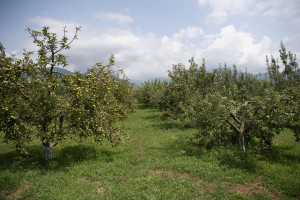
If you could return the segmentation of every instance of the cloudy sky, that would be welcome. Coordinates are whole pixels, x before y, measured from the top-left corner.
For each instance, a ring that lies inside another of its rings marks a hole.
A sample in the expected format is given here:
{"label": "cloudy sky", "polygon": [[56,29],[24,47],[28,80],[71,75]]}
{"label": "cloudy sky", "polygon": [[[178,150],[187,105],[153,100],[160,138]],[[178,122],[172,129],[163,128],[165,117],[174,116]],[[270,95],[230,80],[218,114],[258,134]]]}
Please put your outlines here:
{"label": "cloudy sky", "polygon": [[281,40],[284,42],[287,49],[299,55],[300,49],[300,0],[149,0],[86,0],[82,1],[76,0],[0,0],[0,42],[4,44],[7,54],[21,55],[24,47],[27,51],[35,49],[26,28],[39,29],[44,26],[49,26],[51,32],[61,33],[66,25],[70,35],[74,34],[75,26],[82,26],[82,30],[79,34],[79,39],[72,44],[70,50],[63,52],[68,56],[69,64],[66,69],[73,71],[78,70],[85,72],[87,68],[99,61],[105,64],[111,54],[114,54],[117,65],[122,68],[130,79],[136,81],[167,77],[167,71],[172,69],[172,64],[185,63],[193,56],[200,65],[204,57],[207,64],[207,69],[211,70],[226,62],[228,67],[236,64],[240,70],[254,73],[266,71],[265,57],[272,54],[277,58]]}

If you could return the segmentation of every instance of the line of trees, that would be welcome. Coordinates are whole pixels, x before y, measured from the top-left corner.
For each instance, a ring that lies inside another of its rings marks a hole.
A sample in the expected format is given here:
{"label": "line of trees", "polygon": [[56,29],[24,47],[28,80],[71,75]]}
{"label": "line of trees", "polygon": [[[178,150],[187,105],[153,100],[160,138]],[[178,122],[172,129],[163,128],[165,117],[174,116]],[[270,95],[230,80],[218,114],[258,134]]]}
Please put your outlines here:
{"label": "line of trees", "polygon": [[300,127],[299,98],[300,92],[299,77],[300,73],[295,55],[287,51],[281,42],[280,57],[284,68],[282,72],[277,61],[272,55],[270,61],[267,56],[267,63],[268,75],[263,79],[259,78],[255,75],[238,71],[235,65],[232,69],[226,67],[221,67],[210,72],[206,70],[206,65],[204,59],[201,65],[198,65],[193,58],[189,60],[190,65],[187,69],[183,64],[178,64],[173,66],[173,70],[169,72],[170,81],[162,81],[158,80],[145,82],[136,92],[136,96],[141,103],[158,108],[165,114],[177,120],[182,126],[194,127],[199,130],[193,137],[201,145],[208,147],[212,147],[216,145],[239,144],[241,150],[246,151],[246,145],[255,146],[261,148],[270,147],[275,134],[279,134],[283,128],[289,128],[294,132],[296,141],[300,141]]}
{"label": "line of trees", "polygon": [[[52,159],[52,150],[58,143],[67,138],[74,138],[77,142],[91,136],[95,141],[100,143],[105,139],[109,141],[114,146],[123,141],[123,133],[121,129],[116,126],[116,122],[126,117],[129,112],[133,109],[133,94],[131,85],[121,69],[113,71],[114,61],[113,55],[109,60],[109,65],[104,65],[99,62],[94,65],[84,74],[76,72],[71,75],[67,75],[55,72],[55,67],[65,67],[67,64],[67,58],[61,52],[70,48],[70,44],[77,39],[80,27],[76,27],[74,36],[70,39],[66,36],[67,32],[65,27],[63,30],[63,37],[58,39],[56,33],[50,33],[49,27],[45,27],[40,31],[27,29],[34,42],[39,49],[37,52],[26,52],[24,49],[24,58],[20,59],[6,55],[2,44],[0,42],[0,130],[5,133],[4,142],[13,141],[18,151],[25,151],[24,147],[32,140],[32,137],[38,137],[41,141],[45,151],[46,160]],[[30,57],[36,56],[36,61]]]}
{"label": "line of trees", "polygon": [[[114,146],[123,141],[124,134],[122,130],[116,126],[117,122],[125,118],[132,109],[134,100],[132,87],[122,69],[114,70],[115,57],[111,56],[107,65],[98,62],[84,74],[78,72],[68,75],[56,72],[54,67],[65,67],[68,59],[61,52],[70,48],[71,43],[77,39],[81,27],[76,27],[74,35],[69,39],[65,27],[62,38],[58,39],[56,34],[49,31],[49,27],[45,27],[40,31],[26,29],[39,50],[35,52],[24,51],[22,59],[6,55],[3,46],[0,42],[0,130],[5,133],[4,142],[14,142],[18,151],[25,151],[25,146],[29,144],[33,137],[39,138],[44,148],[46,160],[50,160],[52,156],[52,150],[58,143],[67,138],[73,138],[79,142],[90,136],[99,143],[106,139]],[[183,126],[193,127],[199,130],[193,137],[201,146],[212,147],[218,145],[239,144],[240,150],[245,151],[247,145],[256,146],[262,148],[271,146],[273,137],[281,132],[282,128],[290,128],[294,133],[296,140],[300,142],[300,115],[299,111],[300,81],[300,71],[294,54],[287,51],[281,42],[280,57],[284,68],[281,72],[277,59],[266,57],[268,74],[265,79],[258,78],[254,75],[238,71],[235,65],[232,69],[226,67],[221,67],[212,71],[206,71],[205,59],[199,66],[192,57],[189,61],[190,65],[187,69],[183,64],[174,65],[169,73],[170,81],[162,81],[158,80],[145,82],[142,86],[137,89],[135,95],[141,103],[158,108],[166,115],[175,119]],[[31,59],[35,56],[36,60]]]}

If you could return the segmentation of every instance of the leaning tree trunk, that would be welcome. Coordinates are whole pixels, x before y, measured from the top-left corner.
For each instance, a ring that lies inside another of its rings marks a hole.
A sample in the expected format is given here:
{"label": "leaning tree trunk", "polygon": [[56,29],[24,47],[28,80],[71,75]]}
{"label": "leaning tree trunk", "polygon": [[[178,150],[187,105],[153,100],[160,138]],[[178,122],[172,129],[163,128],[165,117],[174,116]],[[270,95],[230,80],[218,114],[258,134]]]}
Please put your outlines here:
{"label": "leaning tree trunk", "polygon": [[246,151],[245,146],[244,134],[245,130],[245,123],[240,121],[234,114],[229,115],[239,124],[239,127],[234,124],[227,119],[225,118],[220,118],[226,121],[236,132],[238,135],[239,139],[239,143],[241,151],[245,152]]}

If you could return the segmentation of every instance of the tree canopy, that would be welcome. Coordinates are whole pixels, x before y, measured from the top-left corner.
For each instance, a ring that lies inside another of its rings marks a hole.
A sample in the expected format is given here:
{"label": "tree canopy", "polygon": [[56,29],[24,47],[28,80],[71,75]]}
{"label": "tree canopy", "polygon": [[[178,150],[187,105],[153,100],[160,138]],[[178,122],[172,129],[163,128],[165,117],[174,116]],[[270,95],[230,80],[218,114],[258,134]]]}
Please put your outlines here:
{"label": "tree canopy", "polygon": [[[24,146],[30,142],[32,137],[39,137],[45,149],[46,159],[51,159],[52,155],[52,149],[62,140],[68,138],[74,138],[79,141],[87,137],[91,137],[96,141],[101,143],[106,138],[114,146],[123,141],[121,129],[115,126],[116,122],[127,116],[132,108],[132,88],[122,70],[112,70],[115,62],[113,55],[109,60],[109,65],[104,65],[99,62],[89,69],[87,73],[83,74],[76,72],[71,75],[67,75],[55,72],[54,67],[59,66],[64,67],[68,64],[67,59],[61,52],[70,48],[70,44],[77,39],[80,27],[76,27],[73,37],[69,40],[67,36],[66,28],[63,29],[63,37],[58,39],[56,33],[51,33],[49,27],[45,27],[40,31],[27,29],[34,42],[39,49],[37,52],[31,52],[23,51],[24,58],[20,59],[6,56],[3,45],[0,43],[0,93],[1,99],[0,130],[5,133],[5,142],[13,141],[19,151],[24,151]],[[38,58],[35,61],[31,58],[33,55]]]}
{"label": "tree canopy", "polygon": [[263,148],[271,146],[274,135],[279,134],[283,128],[289,128],[294,131],[296,140],[299,141],[300,132],[299,129],[300,125],[299,100],[300,89],[299,84],[299,77],[300,73],[296,59],[296,55],[287,51],[281,42],[280,57],[284,69],[281,71],[278,62],[271,55],[271,61],[267,58],[267,63],[268,77],[264,79],[259,78],[255,75],[238,71],[235,64],[232,70],[226,66],[210,71],[206,70],[205,59],[200,66],[195,62],[193,58],[189,61],[190,64],[188,68],[181,64],[174,65],[172,71],[169,71],[170,82],[163,82],[159,81],[147,82],[139,88],[136,95],[140,102],[156,107],[165,112],[165,114],[174,118],[183,126],[189,126],[199,129],[198,133],[194,135],[193,139],[198,141],[202,145],[209,147],[216,145],[226,145],[234,143],[238,143],[242,151],[246,151],[246,144]]}

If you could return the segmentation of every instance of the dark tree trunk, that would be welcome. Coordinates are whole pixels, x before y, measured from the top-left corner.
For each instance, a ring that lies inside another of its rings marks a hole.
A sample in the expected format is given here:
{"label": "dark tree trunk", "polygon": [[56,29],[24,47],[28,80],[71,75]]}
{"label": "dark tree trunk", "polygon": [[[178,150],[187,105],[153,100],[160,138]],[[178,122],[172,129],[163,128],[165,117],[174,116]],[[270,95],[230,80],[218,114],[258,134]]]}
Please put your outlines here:
{"label": "dark tree trunk", "polygon": [[43,143],[44,150],[45,156],[45,158],[47,161],[52,159],[52,153],[53,149],[57,144],[57,142],[52,143],[48,142],[50,143]]}
{"label": "dark tree trunk", "polygon": [[52,155],[53,145],[52,147],[49,145],[43,145],[45,154],[45,159],[47,160],[51,160],[52,159]]}

